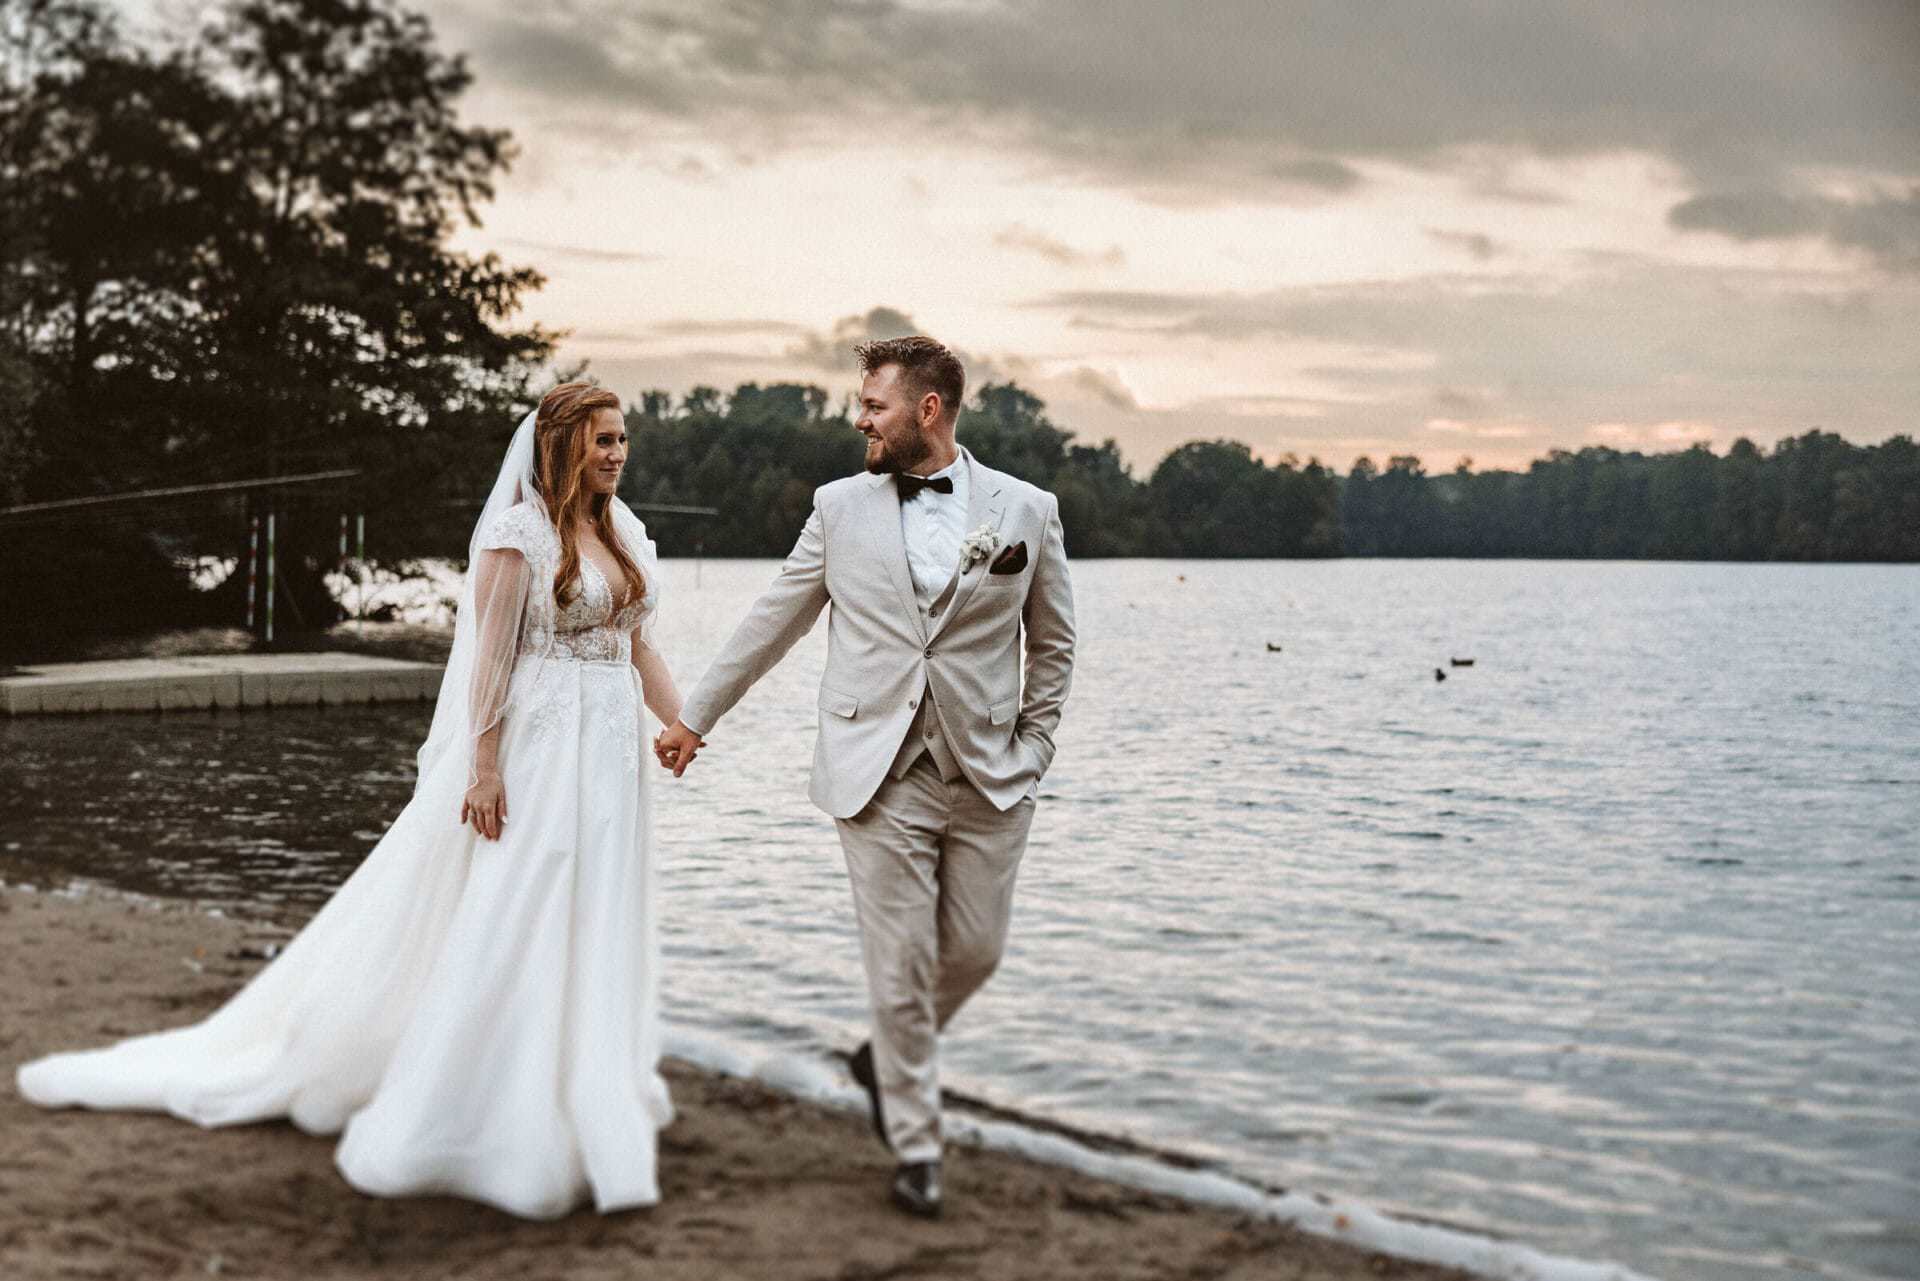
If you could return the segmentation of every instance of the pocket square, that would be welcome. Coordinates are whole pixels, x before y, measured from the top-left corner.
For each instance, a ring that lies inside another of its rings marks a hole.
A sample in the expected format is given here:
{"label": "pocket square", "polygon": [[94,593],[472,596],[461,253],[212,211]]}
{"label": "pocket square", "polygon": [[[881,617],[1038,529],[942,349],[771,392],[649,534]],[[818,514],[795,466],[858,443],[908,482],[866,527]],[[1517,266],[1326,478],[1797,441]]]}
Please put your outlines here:
{"label": "pocket square", "polygon": [[1005,548],[992,563],[989,570],[991,574],[1011,574],[1020,572],[1026,567],[1028,558],[1026,544],[1022,541]]}

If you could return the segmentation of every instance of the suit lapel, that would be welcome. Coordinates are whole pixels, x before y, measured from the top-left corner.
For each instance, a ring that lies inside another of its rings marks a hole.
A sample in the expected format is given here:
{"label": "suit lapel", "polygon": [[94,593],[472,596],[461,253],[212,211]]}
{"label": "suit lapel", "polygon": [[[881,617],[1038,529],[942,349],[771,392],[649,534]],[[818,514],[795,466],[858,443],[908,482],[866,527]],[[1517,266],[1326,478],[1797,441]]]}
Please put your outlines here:
{"label": "suit lapel", "polygon": [[[969,452],[962,450],[970,472],[968,512],[962,539],[984,524],[998,531],[1004,512],[999,474],[979,464]],[[972,565],[962,573],[950,604],[944,609],[935,623],[930,640],[937,637],[963,608],[986,575],[997,550]]]}
{"label": "suit lapel", "polygon": [[901,529],[900,504],[891,476],[880,474],[872,477],[866,502],[868,531],[906,612],[913,620],[916,632],[924,642],[928,637],[926,622],[920,609],[908,566],[903,535]]}

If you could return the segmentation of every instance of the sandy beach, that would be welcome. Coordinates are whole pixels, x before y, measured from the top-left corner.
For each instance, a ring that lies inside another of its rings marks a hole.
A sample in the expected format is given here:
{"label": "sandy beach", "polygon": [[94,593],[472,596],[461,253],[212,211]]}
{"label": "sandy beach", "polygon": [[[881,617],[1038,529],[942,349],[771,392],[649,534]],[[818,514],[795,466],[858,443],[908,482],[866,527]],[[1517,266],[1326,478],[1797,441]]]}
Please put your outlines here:
{"label": "sandy beach", "polygon": [[1403,1278],[1434,1281],[1466,1274],[1398,1260],[1297,1231],[967,1146],[948,1152],[949,1213],[937,1224],[907,1220],[888,1205],[883,1189],[891,1158],[873,1142],[865,1118],[789,1098],[758,1083],[668,1064],[679,1118],[662,1137],[663,1204],[606,1217],[585,1209],[555,1223],[530,1223],[454,1198],[378,1201],[353,1192],[332,1168],[332,1143],[278,1123],[207,1132],[165,1116],[41,1111],[22,1102],[11,1087],[14,1067],[31,1057],[191,1021],[211,1010],[258,968],[263,947],[286,935],[285,924],[210,915],[192,904],[131,900],[105,893],[75,897],[0,888],[0,1145],[0,1277],[15,1279],[200,1277],[315,1278],[812,1278],[857,1281],[912,1277],[1047,1278]]}

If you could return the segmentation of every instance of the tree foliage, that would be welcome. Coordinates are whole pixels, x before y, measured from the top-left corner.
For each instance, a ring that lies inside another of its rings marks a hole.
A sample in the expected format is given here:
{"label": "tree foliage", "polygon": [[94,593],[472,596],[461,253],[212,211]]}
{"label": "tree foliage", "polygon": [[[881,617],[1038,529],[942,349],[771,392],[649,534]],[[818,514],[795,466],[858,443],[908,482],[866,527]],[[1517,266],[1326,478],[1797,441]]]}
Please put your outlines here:
{"label": "tree foliage", "polygon": [[1897,435],[1877,446],[1857,446],[1834,434],[1817,430],[1780,441],[1770,455],[1743,437],[1722,458],[1703,445],[1655,456],[1603,448],[1551,452],[1523,472],[1458,470],[1448,475],[1426,476],[1415,458],[1393,458],[1383,472],[1368,458],[1357,459],[1342,485],[1341,507],[1345,549],[1348,555],[1810,561],[1920,561],[1920,450],[1911,436]]}
{"label": "tree foliage", "polygon": [[[1339,548],[1335,478],[1317,463],[1264,465],[1242,445],[1226,442],[1191,443],[1169,456],[1147,483],[1135,478],[1112,440],[1090,447],[1050,421],[1043,400],[1013,383],[983,385],[961,416],[959,438],[978,459],[1056,493],[1069,554],[1075,556],[1321,556]],[[828,393],[809,385],[748,383],[726,398],[714,388],[695,388],[676,404],[665,391],[642,391],[627,414],[633,445],[626,497],[645,504],[710,504],[721,511],[717,519],[649,511],[649,523],[665,554],[782,555],[790,548],[810,510],[814,488],[860,470],[863,442],[844,410],[828,413]]]}
{"label": "tree foliage", "polygon": [[[536,272],[449,249],[451,233],[476,219],[513,152],[505,133],[462,125],[454,108],[470,77],[462,61],[437,52],[425,20],[387,0],[241,0],[170,49],[131,44],[97,0],[18,0],[7,8],[0,189],[6,204],[0,289],[0,387],[16,387],[0,426],[9,503],[353,467],[365,477],[331,505],[368,511],[385,537],[432,542],[446,523],[433,499],[471,493],[492,461],[465,446],[530,402],[530,381],[551,355],[552,334],[510,324],[524,294],[542,283]],[[143,581],[155,601],[182,587],[170,552],[201,534],[231,548],[242,520],[227,507],[157,516],[148,508],[92,524],[82,541],[66,525],[10,529],[3,584],[7,597],[90,615],[110,602],[50,587],[92,578],[102,557]],[[294,511],[282,566],[294,607],[330,613],[315,573],[331,559],[332,521]],[[152,620],[122,601],[135,626]]]}
{"label": "tree foliage", "polygon": [[[1522,471],[1474,471],[1467,459],[1450,472],[1430,475],[1420,457],[1396,454],[1382,467],[1364,456],[1341,478],[1313,459],[1265,462],[1239,441],[1195,440],[1170,451],[1145,479],[1136,478],[1111,440],[1089,447],[1052,421],[1039,397],[1013,384],[989,384],[965,407],[958,438],[982,460],[1056,493],[1070,555],[1199,557],[1440,556],[1452,557],[1920,560],[1920,448],[1906,435],[1867,447],[1818,431],[1780,442],[1770,455],[1742,438],[1721,458],[1704,447],[1648,456],[1603,448],[1551,452]],[[634,442],[627,497],[644,503],[704,503],[721,509],[718,518],[648,513],[666,554],[783,555],[805,521],[813,488],[860,469],[861,441],[844,410],[829,412],[827,393],[813,386],[749,384],[727,396],[712,387],[695,388],[677,402],[666,391],[642,391],[627,416]]]}

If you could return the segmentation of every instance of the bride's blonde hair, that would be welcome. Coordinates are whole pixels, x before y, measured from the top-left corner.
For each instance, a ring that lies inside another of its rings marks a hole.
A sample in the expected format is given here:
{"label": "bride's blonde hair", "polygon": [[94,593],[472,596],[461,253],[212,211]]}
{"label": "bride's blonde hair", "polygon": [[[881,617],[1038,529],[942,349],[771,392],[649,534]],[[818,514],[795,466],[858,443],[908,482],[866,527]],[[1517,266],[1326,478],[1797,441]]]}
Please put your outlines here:
{"label": "bride's blonde hair", "polygon": [[543,399],[536,414],[534,446],[534,481],[561,538],[562,552],[553,587],[556,603],[563,608],[581,592],[577,579],[581,570],[577,528],[583,520],[592,526],[621,569],[626,592],[614,591],[616,608],[644,596],[646,581],[615,530],[612,500],[589,490],[584,478],[589,457],[592,417],[600,408],[621,409],[619,398],[610,391],[584,382],[568,382],[552,388]]}

